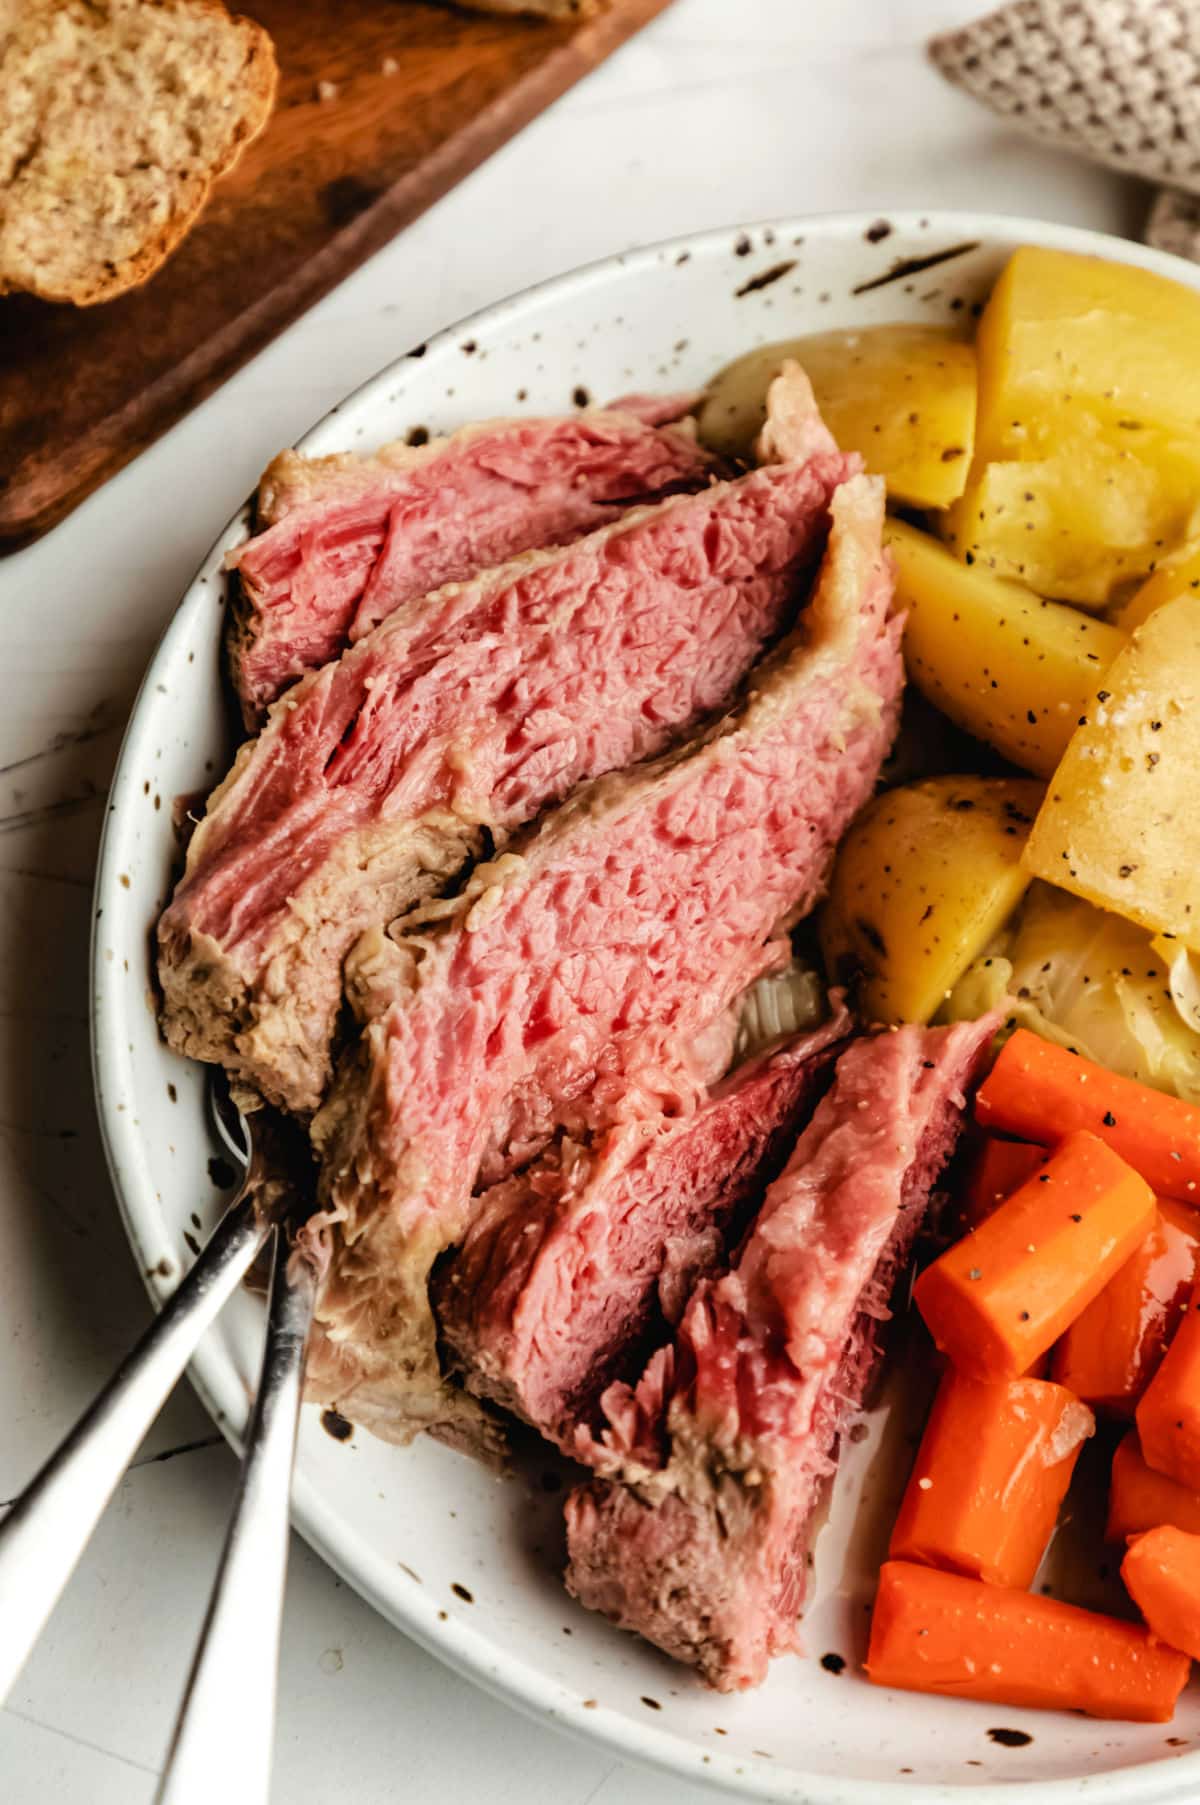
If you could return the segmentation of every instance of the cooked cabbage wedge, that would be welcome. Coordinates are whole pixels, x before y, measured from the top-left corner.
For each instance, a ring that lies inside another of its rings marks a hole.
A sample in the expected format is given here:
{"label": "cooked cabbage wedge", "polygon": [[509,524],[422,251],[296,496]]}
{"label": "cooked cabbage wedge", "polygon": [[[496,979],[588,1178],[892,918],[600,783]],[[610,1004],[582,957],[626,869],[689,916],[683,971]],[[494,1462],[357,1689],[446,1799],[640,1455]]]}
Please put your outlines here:
{"label": "cooked cabbage wedge", "polygon": [[956,776],[931,778],[883,793],[860,814],[841,844],[819,926],[821,948],[829,981],[851,984],[860,1012],[870,1021],[929,1021],[967,967],[1013,912],[1028,883],[1019,856],[1043,790],[1033,780]]}
{"label": "cooked cabbage wedge", "polygon": [[903,650],[909,679],[956,724],[1026,770],[1047,778],[1059,763],[1082,711],[1104,671],[1125,642],[1120,630],[1058,603],[1043,600],[1027,588],[960,563],[940,542],[901,521],[889,520],[884,533],[895,562],[898,604],[908,611]]}
{"label": "cooked cabbage wedge", "polygon": [[830,1013],[824,984],[821,975],[814,965],[796,957],[781,971],[766,974],[749,987],[737,1001],[733,1056],[735,1065],[756,1056],[778,1041],[818,1026]]}
{"label": "cooked cabbage wedge", "polygon": [[1200,946],[1200,808],[1196,803],[1200,772],[1200,599],[1189,594],[1158,607],[1117,654],[1083,714],[1050,785],[1025,851],[1025,864],[1030,873],[1191,947]]}
{"label": "cooked cabbage wedge", "polygon": [[1196,995],[1174,998],[1171,974],[1147,933],[1130,922],[1046,884],[1034,882],[1013,921],[970,966],[953,989],[939,1019],[973,1019],[995,1007],[1007,1008],[1007,1027],[1022,1025],[1119,1073],[1193,1101],[1200,1101],[1200,1019],[1194,1013]]}
{"label": "cooked cabbage wedge", "polygon": [[728,366],[712,382],[698,418],[700,439],[727,455],[748,458],[766,417],[765,392],[786,358],[801,362],[828,427],[843,450],[861,452],[869,470],[884,475],[891,497],[917,507],[945,507],[963,491],[974,439],[975,360],[973,347],[944,328],[899,324],[811,335],[755,349]]}

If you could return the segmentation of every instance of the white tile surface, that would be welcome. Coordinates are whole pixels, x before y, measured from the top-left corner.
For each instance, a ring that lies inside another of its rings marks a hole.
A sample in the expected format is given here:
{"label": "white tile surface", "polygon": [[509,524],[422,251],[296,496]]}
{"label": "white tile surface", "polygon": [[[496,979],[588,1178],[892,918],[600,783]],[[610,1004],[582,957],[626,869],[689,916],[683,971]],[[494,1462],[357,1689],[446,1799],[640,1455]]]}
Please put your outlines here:
{"label": "white tile surface", "polygon": [[[346,283],[43,541],[0,564],[0,1342],[0,1500],[13,1496],[148,1314],[111,1203],[91,1105],[84,1011],[89,889],[106,782],[137,677],[190,572],[269,456],[385,361],[439,327],[510,290],[594,256],[692,228],[803,210],[980,205],[1135,233],[1147,198],[1138,186],[1027,144],[944,86],[922,60],[924,36],[981,10],[972,0],[677,0],[670,12]],[[181,1394],[153,1432],[0,1722],[0,1796],[7,1805],[140,1805],[149,1799],[222,1530],[234,1465],[194,1400]],[[397,1636],[297,1543],[286,1623],[275,1795],[282,1805],[375,1805],[401,1797],[410,1805],[483,1797],[493,1805],[686,1805],[711,1796],[606,1761],[482,1697]],[[197,1441],[207,1445],[162,1462],[149,1457]]]}

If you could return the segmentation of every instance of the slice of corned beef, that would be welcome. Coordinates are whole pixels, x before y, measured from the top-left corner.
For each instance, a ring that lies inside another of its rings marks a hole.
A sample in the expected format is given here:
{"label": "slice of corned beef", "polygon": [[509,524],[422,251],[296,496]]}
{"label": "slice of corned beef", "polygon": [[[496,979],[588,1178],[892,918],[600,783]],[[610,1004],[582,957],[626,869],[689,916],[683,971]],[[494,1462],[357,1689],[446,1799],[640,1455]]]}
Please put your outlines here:
{"label": "slice of corned beef", "polygon": [[404,602],[531,549],[566,542],[610,522],[624,505],[704,483],[712,463],[686,432],[656,429],[660,422],[678,419],[669,396],[663,406],[636,411],[589,410],[564,418],[491,421],[417,447],[398,442],[365,459],[348,454],[312,459],[285,450],[260,479],[256,534],[227,555],[227,566],[238,573],[227,636],[228,663],[248,726],[256,725],[271,702],[302,675],[325,664]]}
{"label": "slice of corned beef", "polygon": [[602,1401],[610,1425],[598,1440],[581,1429],[575,1451],[601,1470],[622,1476],[594,1478],[567,1499],[568,1587],[581,1601],[696,1667],[709,1685],[728,1691],[760,1684],[772,1655],[798,1648],[797,1616],[804,1598],[808,1527],[824,1480],[833,1470],[839,1433],[862,1399],[878,1356],[889,1295],[908,1256],[935,1181],[959,1134],[965,1098],[997,1023],[989,1020],[933,1030],[911,1026],[854,1042],[838,1059],[834,1082],[765,1201],[730,1273],[701,1283],[687,1305],[676,1342],[654,1354],[638,1387],[612,1386]]}
{"label": "slice of corned beef", "polygon": [[694,1107],[701,1093],[683,1050],[759,973],[787,957],[780,927],[812,906],[841,831],[868,795],[894,732],[902,672],[889,566],[881,550],[882,484],[860,475],[836,491],[830,540],[813,600],[795,633],[758,669],[740,706],[698,739],[646,765],[587,784],[504,857],[474,871],[459,896],[426,906],[386,935],[367,935],[346,966],[364,1032],[313,1127],[323,1156],[321,1224],[337,1238],[311,1368],[315,1389],[336,1398],[349,1414],[397,1437],[466,1407],[462,1393],[441,1384],[426,1282],[435,1256],[462,1238],[483,1153],[519,1143],[523,1159],[560,1130],[579,1139],[634,1116]]}
{"label": "slice of corned beef", "polygon": [[473,1392],[508,1408],[563,1445],[609,1381],[626,1372],[676,1323],[696,1279],[719,1266],[773,1179],[833,1070],[831,1047],[849,1031],[849,1014],[840,1003],[828,1022],[734,1071],[688,1116],[649,1116],[611,1129],[590,1151],[566,1141],[521,1173],[487,1191],[475,1205],[464,1243],[439,1275],[433,1295],[441,1332]]}
{"label": "slice of corned beef", "polygon": [[803,464],[778,466],[637,512],[568,547],[534,553],[401,608],[364,640],[281,699],[259,739],[244,746],[189,844],[185,874],[158,928],[166,1038],[182,1053],[220,1063],[271,1101],[301,1113],[315,1110],[330,1076],[329,1047],[340,1003],[342,956],[360,933],[439,889],[462,864],[586,778],[646,757],[727,703],[763,646],[790,627],[828,530],[830,498],[848,467],[826,436],[826,448]]}

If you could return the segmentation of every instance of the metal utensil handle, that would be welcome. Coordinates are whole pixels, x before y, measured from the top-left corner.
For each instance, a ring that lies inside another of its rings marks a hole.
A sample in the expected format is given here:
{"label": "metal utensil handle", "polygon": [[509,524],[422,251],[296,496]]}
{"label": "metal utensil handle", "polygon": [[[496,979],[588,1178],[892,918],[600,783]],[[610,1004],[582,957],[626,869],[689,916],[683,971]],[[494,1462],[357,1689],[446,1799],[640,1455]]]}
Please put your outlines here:
{"label": "metal utensil handle", "polygon": [[246,1273],[270,1226],[258,1220],[252,1200],[243,1199],[230,1206],[197,1262],[119,1369],[17,1500],[0,1527],[0,1705],[5,1698],[58,1599],[117,1484],[201,1338]]}
{"label": "metal utensil handle", "polygon": [[306,1263],[290,1259],[285,1233],[277,1233],[262,1371],[249,1425],[239,1486],[204,1624],[155,1805],[213,1805],[213,1800],[237,1800],[239,1805],[266,1805],[269,1789],[276,1697],[278,1654],[288,1549],[290,1488],[308,1337],[316,1301],[316,1279]]}

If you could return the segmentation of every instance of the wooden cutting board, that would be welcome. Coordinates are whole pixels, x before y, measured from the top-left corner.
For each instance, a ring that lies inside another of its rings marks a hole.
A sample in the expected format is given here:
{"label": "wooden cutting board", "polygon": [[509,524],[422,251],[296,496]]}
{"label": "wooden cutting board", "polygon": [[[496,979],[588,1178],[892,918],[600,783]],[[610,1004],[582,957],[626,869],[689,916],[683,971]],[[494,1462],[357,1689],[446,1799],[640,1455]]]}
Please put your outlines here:
{"label": "wooden cutting board", "polygon": [[562,22],[472,15],[421,0],[238,0],[274,37],[282,75],[275,115],[232,174],[217,186],[199,226],[145,286],[106,304],[78,310],[18,295],[0,298],[0,549],[11,549],[50,527],[322,295],[667,5],[670,0],[613,0],[591,20]]}

